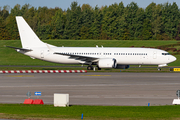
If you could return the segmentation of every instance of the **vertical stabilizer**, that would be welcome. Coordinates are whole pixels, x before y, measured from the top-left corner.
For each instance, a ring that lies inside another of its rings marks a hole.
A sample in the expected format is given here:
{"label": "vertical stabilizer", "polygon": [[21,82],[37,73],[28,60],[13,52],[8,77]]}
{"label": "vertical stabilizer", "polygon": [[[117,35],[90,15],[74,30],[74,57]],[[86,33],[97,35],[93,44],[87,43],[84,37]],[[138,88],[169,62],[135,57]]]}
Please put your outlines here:
{"label": "vertical stabilizer", "polygon": [[27,23],[22,16],[16,16],[16,19],[18,27],[20,37],[22,45],[23,48],[27,48],[38,47],[46,47],[46,44],[39,39],[38,37],[30,27]]}

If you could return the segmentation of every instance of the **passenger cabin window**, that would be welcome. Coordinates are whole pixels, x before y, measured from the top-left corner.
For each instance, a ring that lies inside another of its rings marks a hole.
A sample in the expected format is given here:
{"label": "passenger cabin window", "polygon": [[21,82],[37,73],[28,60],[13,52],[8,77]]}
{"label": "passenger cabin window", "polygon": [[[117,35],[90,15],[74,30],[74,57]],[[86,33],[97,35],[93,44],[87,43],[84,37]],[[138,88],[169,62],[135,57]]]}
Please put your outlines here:
{"label": "passenger cabin window", "polygon": [[162,53],[162,55],[171,55],[168,53]]}

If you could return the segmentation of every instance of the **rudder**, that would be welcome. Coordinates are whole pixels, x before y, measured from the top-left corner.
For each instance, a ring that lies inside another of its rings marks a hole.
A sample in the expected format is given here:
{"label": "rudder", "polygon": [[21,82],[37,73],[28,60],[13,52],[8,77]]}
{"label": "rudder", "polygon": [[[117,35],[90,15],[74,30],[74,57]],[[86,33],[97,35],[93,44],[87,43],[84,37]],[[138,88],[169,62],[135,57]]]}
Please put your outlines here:
{"label": "rudder", "polygon": [[46,44],[39,39],[38,37],[27,23],[22,16],[16,16],[16,20],[18,28],[21,41],[22,47],[25,48],[40,47],[46,47]]}

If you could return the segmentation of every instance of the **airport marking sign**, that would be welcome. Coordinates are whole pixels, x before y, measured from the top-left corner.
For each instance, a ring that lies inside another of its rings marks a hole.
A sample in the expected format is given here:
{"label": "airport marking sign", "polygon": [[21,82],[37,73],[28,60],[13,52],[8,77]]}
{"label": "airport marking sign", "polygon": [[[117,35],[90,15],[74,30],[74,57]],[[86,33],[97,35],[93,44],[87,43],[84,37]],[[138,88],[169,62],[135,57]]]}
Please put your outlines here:
{"label": "airport marking sign", "polygon": [[34,95],[37,96],[41,96],[41,92],[35,92]]}
{"label": "airport marking sign", "polygon": [[32,93],[28,91],[26,95],[27,95],[28,98],[30,98],[31,94]]}

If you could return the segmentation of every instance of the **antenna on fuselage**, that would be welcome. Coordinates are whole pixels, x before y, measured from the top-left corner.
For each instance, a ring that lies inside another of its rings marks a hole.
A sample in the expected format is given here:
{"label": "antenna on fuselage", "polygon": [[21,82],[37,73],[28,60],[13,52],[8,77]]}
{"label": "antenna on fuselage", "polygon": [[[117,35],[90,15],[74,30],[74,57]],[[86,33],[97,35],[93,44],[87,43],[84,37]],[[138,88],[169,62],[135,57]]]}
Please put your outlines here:
{"label": "antenna on fuselage", "polygon": [[96,45],[96,48],[98,48],[98,45]]}

